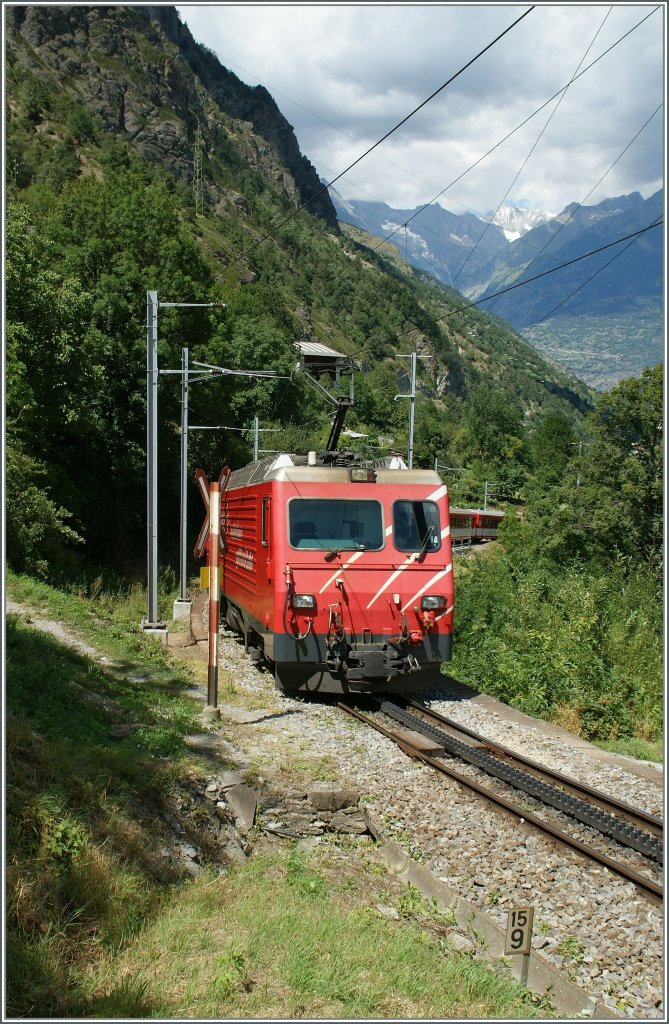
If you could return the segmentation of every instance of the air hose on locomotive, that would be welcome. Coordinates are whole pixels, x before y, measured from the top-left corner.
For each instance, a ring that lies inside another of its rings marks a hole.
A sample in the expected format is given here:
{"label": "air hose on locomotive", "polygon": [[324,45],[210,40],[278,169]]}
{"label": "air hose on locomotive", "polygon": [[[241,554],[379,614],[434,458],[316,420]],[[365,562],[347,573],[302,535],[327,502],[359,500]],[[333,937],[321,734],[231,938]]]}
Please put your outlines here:
{"label": "air hose on locomotive", "polygon": [[313,630],[313,619],[309,617],[306,629],[304,633],[296,633],[288,627],[287,616],[291,593],[294,583],[293,575],[291,567],[287,564],[284,574],[286,577],[286,593],[283,610],[283,624],[285,633],[297,641],[302,641],[306,639]]}

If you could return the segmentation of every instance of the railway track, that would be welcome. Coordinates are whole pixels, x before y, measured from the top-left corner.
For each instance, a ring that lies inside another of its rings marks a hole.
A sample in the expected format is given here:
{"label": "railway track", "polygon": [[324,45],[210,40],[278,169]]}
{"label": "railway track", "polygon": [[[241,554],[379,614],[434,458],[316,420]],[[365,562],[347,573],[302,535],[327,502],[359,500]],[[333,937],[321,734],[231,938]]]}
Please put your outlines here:
{"label": "railway track", "polygon": [[[444,753],[460,759],[492,776],[587,825],[611,839],[661,863],[663,858],[662,822],[652,815],[611,798],[551,769],[545,768],[497,743],[492,742],[416,701],[405,699],[399,704],[380,698],[372,698],[373,707],[400,725],[401,730],[388,728],[344,702],[338,702],[338,707],[393,740],[410,756],[420,760],[557,841],[603,866],[632,883],[649,898],[659,901],[663,900],[663,887],[652,879],[581,840],[455,769],[444,758]],[[436,756],[426,752],[421,736],[431,740],[440,752]],[[406,710],[410,706],[418,715]]]}

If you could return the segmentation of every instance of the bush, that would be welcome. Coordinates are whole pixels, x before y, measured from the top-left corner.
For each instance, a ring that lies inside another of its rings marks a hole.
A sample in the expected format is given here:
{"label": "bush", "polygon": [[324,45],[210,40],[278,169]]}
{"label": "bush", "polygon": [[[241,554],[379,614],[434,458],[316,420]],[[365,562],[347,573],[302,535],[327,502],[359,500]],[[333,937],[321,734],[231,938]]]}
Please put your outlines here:
{"label": "bush", "polygon": [[460,576],[456,585],[456,644],[452,670],[459,678],[532,715],[562,720],[586,738],[604,740],[636,736],[650,740],[659,738],[662,728],[662,608],[656,582],[649,570],[620,561],[604,572],[574,565],[561,568],[545,562],[521,566],[503,553],[484,559],[475,559]]}

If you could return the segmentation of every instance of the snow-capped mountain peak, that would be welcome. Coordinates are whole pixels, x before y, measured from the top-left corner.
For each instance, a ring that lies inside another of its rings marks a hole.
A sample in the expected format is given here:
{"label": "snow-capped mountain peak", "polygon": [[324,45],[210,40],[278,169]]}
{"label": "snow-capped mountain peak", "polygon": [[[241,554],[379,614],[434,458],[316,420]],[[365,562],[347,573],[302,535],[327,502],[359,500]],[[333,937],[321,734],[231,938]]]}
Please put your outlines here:
{"label": "snow-capped mountain peak", "polygon": [[500,227],[508,241],[513,241],[520,237],[536,226],[553,218],[554,214],[541,210],[523,209],[512,204],[505,203],[493,214],[491,210],[483,216],[486,221],[492,218],[492,222]]}

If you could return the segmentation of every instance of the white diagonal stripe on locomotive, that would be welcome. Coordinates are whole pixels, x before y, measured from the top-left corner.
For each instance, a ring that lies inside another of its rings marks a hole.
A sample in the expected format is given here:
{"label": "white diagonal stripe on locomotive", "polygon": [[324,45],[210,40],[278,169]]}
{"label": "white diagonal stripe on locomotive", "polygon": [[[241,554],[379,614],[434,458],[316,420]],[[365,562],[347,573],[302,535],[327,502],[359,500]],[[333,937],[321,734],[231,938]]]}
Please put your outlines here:
{"label": "white diagonal stripe on locomotive", "polygon": [[328,587],[332,585],[337,578],[341,577],[346,570],[365,553],[362,551],[358,551],[349,559],[333,574],[329,578],[319,591],[319,594],[324,593]]}
{"label": "white diagonal stripe on locomotive", "polygon": [[435,622],[439,621],[450,614],[454,611],[454,604],[452,604],[445,609],[445,610],[435,617]]}
{"label": "white diagonal stripe on locomotive", "polygon": [[448,564],[445,568],[435,575],[419,590],[413,596],[401,609],[404,612],[408,608],[431,587],[433,586],[452,571],[452,564]]}
{"label": "white diagonal stripe on locomotive", "polygon": [[417,552],[412,552],[401,566],[396,571],[391,574],[366,607],[368,611],[377,600],[401,574],[403,572],[410,567],[412,563],[416,561],[417,557]]}

